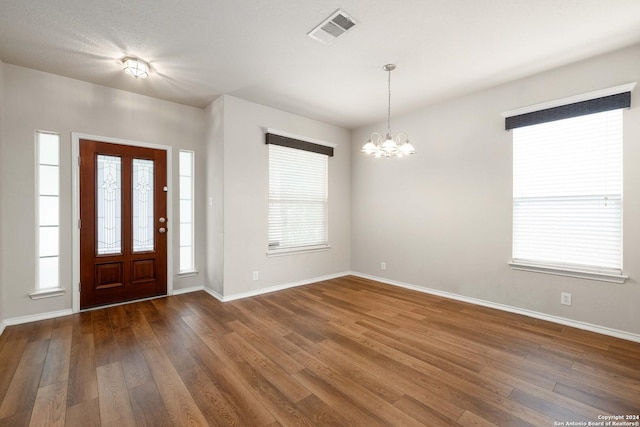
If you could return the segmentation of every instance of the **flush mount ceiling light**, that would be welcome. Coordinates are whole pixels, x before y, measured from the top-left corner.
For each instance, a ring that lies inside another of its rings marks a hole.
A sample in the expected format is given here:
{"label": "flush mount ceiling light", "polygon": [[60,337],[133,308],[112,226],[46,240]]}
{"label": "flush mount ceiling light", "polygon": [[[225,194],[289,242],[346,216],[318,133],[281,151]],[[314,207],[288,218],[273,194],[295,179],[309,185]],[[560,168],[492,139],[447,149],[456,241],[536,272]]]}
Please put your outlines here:
{"label": "flush mount ceiling light", "polygon": [[149,65],[144,61],[140,59],[131,57],[127,57],[122,60],[123,70],[129,75],[136,78],[144,78],[148,77],[149,69]]}
{"label": "flush mount ceiling light", "polygon": [[403,157],[407,155],[415,154],[415,149],[409,141],[408,136],[405,132],[401,132],[392,137],[390,124],[391,106],[391,72],[397,67],[393,64],[388,64],[383,67],[383,70],[388,72],[388,104],[387,127],[387,132],[384,141],[381,134],[376,132],[372,133],[366,144],[362,147],[361,151],[366,154],[376,157]]}

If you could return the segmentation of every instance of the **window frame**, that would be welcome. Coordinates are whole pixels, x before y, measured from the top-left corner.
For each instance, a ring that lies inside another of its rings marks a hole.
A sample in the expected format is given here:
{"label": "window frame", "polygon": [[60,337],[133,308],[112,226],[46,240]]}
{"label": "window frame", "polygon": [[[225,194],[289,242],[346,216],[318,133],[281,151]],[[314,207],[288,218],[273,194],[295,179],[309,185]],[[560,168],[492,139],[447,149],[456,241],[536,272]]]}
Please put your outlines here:
{"label": "window frame", "polygon": [[[274,248],[269,245],[270,228],[268,223],[271,200],[270,179],[267,180],[267,250],[266,254],[270,257],[312,252],[325,251],[331,248],[329,241],[329,195],[330,165],[329,158],[333,157],[336,144],[277,130],[270,128],[266,128],[266,145],[276,145],[290,149],[310,152],[326,156],[326,168],[324,189],[325,195],[324,207],[325,211],[325,222],[324,226],[325,232],[325,242],[318,244],[299,246],[289,246]],[[270,176],[272,164],[271,155],[270,150],[267,154],[267,176]]]}
{"label": "window frame", "polygon": [[[63,295],[65,290],[61,286],[61,217],[60,213],[61,209],[61,141],[60,134],[56,132],[36,130],[34,134],[34,146],[35,150],[34,161],[35,171],[34,175],[35,181],[34,191],[35,195],[35,255],[35,291],[29,294],[30,298],[34,300],[44,298],[59,296]],[[56,167],[57,191],[57,195],[41,194],[41,167]],[[56,255],[41,256],[41,243],[40,236],[42,228],[57,228],[56,249]],[[41,287],[41,260],[44,258],[56,258],[57,266],[57,275],[53,286]],[[57,212],[57,225],[43,225],[43,220],[40,214],[41,197],[55,197],[55,201]],[[41,154],[42,135],[55,136],[56,150],[57,163],[42,163]]]}
{"label": "window frame", "polygon": [[[178,254],[178,276],[185,276],[192,275],[197,273],[195,258],[195,197],[195,152],[192,150],[179,149],[178,154],[178,178],[179,182],[178,189],[178,193],[179,205],[183,201],[190,201],[190,207],[191,215],[188,222],[183,220],[179,207],[179,236],[178,243],[179,247]],[[182,269],[182,247],[190,247],[191,257],[191,264],[189,269]],[[180,180],[184,177],[190,178],[190,194],[188,199],[183,198]],[[191,227],[190,245],[183,245],[182,224],[189,223]],[[190,158],[190,175],[184,175],[181,166],[182,163],[181,158],[183,154],[188,154]]]}
{"label": "window frame", "polygon": [[[630,107],[630,93],[637,83],[633,82],[627,84],[552,101],[501,113],[505,120],[505,129],[509,130],[518,127],[584,115],[610,110]],[[512,269],[540,273],[617,283],[623,283],[629,277],[624,275],[622,261],[623,252],[622,243],[624,235],[621,234],[621,261],[620,270],[614,270],[577,266],[551,262],[530,262],[526,260],[512,259],[508,263]],[[582,108],[587,102],[600,100],[601,106],[595,105],[596,110],[584,113],[571,112],[572,105]],[[512,210],[512,256],[513,256],[514,234],[513,230],[515,217],[514,219]],[[622,227],[623,213],[621,210],[620,221]],[[512,198],[512,209],[515,205],[513,196]],[[545,116],[550,117],[556,117],[545,120]]]}

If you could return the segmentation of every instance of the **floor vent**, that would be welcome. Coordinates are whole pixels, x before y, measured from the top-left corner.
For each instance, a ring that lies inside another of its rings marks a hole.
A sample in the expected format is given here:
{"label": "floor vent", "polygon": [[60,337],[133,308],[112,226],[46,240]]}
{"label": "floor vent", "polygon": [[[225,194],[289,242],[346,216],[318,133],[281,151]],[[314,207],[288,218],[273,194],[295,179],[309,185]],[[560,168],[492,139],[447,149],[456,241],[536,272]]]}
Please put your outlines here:
{"label": "floor vent", "polygon": [[317,26],[306,35],[327,45],[331,44],[338,38],[356,25],[356,21],[342,10],[338,10]]}

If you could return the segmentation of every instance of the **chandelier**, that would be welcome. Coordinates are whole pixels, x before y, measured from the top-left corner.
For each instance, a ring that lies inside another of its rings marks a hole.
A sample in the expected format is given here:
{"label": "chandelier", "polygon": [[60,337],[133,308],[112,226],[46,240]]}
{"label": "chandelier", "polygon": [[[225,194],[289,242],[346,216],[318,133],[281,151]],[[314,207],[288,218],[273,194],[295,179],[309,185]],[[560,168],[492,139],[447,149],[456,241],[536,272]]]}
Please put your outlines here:
{"label": "chandelier", "polygon": [[391,113],[391,72],[397,67],[393,64],[388,64],[383,67],[383,70],[388,72],[388,104],[387,127],[387,132],[384,141],[381,134],[377,132],[372,133],[370,137],[361,150],[363,153],[377,157],[387,157],[385,158],[396,157],[400,158],[408,155],[415,154],[415,149],[410,142],[406,133],[402,132],[394,136],[391,133],[390,119]]}

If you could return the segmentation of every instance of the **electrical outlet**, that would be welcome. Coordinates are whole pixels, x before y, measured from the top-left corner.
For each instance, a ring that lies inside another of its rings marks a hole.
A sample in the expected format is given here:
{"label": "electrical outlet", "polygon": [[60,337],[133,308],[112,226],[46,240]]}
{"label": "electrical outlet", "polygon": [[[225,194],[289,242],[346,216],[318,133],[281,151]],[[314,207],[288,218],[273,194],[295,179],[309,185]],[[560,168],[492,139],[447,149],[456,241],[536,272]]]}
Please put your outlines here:
{"label": "electrical outlet", "polygon": [[255,281],[259,280],[259,273],[258,271],[254,271],[253,274],[253,280]]}
{"label": "electrical outlet", "polygon": [[561,304],[564,305],[568,305],[568,306],[572,305],[572,301],[571,303],[572,298],[572,294],[570,293],[561,292]]}
{"label": "electrical outlet", "polygon": [[380,265],[381,270],[386,270],[386,262],[381,262]]}

